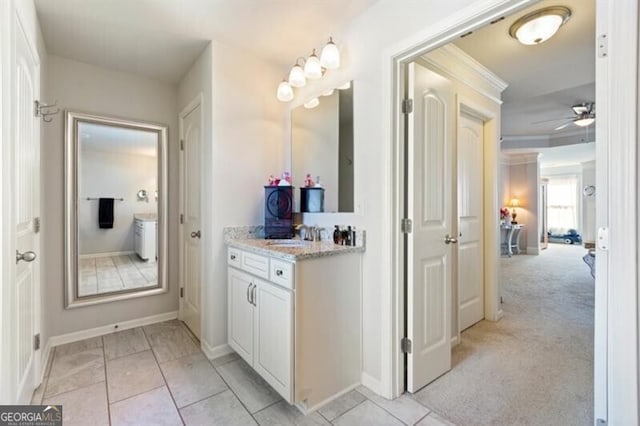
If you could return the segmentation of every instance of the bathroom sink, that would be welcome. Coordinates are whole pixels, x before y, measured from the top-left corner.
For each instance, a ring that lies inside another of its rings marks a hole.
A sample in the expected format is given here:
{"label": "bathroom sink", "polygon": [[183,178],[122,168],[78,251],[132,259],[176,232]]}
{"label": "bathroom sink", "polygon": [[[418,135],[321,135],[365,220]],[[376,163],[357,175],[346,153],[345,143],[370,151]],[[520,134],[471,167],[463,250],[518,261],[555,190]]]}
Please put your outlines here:
{"label": "bathroom sink", "polygon": [[272,240],[267,243],[268,246],[277,247],[289,247],[293,248],[306,247],[310,246],[312,243],[311,241],[299,240]]}

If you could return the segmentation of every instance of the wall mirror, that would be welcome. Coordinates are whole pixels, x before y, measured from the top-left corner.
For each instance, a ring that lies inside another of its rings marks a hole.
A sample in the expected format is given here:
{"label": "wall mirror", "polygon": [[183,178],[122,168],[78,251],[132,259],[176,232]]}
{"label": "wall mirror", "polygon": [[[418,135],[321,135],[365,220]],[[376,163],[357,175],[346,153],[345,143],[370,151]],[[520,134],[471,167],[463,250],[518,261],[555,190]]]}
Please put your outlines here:
{"label": "wall mirror", "polygon": [[[69,308],[167,292],[166,249],[167,235],[167,126],[67,111],[65,125],[65,273],[66,290],[65,306]],[[157,192],[158,196],[147,196]]]}
{"label": "wall mirror", "polygon": [[[319,176],[321,185],[324,189],[324,212],[354,212],[354,144],[353,121],[353,81],[339,88],[327,92],[318,98],[319,102],[315,107],[299,106],[291,111],[291,151],[292,183],[297,188],[303,188],[308,173],[315,184]],[[301,212],[300,199],[300,192],[296,192],[294,211]]]}

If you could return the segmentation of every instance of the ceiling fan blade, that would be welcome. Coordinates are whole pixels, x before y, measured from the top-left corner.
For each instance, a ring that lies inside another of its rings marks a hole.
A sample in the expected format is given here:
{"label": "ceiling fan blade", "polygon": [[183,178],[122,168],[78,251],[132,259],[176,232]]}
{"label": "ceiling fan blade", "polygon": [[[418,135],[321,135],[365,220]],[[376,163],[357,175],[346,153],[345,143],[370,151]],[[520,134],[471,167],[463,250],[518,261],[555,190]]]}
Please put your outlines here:
{"label": "ceiling fan blade", "polygon": [[574,122],[571,120],[553,129],[555,131],[561,130],[565,128]]}
{"label": "ceiling fan blade", "polygon": [[568,120],[575,118],[576,117],[561,117],[563,118],[558,118],[545,120],[533,122],[530,124],[537,124],[549,122],[555,121]]}

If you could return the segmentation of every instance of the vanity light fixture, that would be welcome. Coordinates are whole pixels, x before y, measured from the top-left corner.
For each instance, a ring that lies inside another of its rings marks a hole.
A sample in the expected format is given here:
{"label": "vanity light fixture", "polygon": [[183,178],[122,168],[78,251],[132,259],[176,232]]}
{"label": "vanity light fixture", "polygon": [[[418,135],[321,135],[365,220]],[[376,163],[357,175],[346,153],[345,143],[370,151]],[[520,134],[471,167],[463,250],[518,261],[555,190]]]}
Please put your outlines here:
{"label": "vanity light fixture", "polygon": [[322,67],[320,61],[315,52],[316,52],[314,48],[311,55],[307,59],[305,63],[304,70],[304,74],[306,78],[314,80],[322,78],[323,72]]}
{"label": "vanity light fixture", "polygon": [[[316,53],[316,49],[314,48],[311,55],[306,59],[302,57],[298,58],[289,72],[287,80],[283,80],[278,86],[277,91],[277,99],[282,102],[289,102],[294,98],[293,88],[305,87],[308,79],[313,80],[322,78],[328,69],[337,69],[340,65],[340,55],[339,50],[333,41],[331,36],[322,51],[319,59]],[[324,92],[322,96],[327,96]],[[317,103],[311,107],[317,106]],[[312,100],[306,103],[314,101]],[[315,98],[318,103],[319,101]]]}
{"label": "vanity light fixture", "polygon": [[348,81],[342,85],[337,87],[337,89],[342,90],[346,90],[350,88],[351,87],[351,83],[352,82]]}
{"label": "vanity light fixture", "polygon": [[292,87],[289,82],[285,79],[279,84],[277,91],[277,99],[282,102],[288,102],[292,100],[294,96]]}
{"label": "vanity light fixture", "polygon": [[316,97],[315,97],[304,103],[304,107],[308,109],[311,109],[317,107],[319,104],[319,99]]}
{"label": "vanity light fixture", "polygon": [[291,87],[304,87],[306,84],[306,80],[305,73],[302,67],[299,63],[299,60],[304,58],[299,58],[291,69],[289,75],[289,79],[288,81]]}
{"label": "vanity light fixture", "polygon": [[331,89],[326,90],[321,93],[322,96],[330,96],[334,93],[334,89],[333,88]]}
{"label": "vanity light fixture", "polygon": [[330,36],[329,41],[324,47],[321,53],[320,63],[324,68],[333,70],[339,68],[340,64],[340,54],[338,49]]}
{"label": "vanity light fixture", "polygon": [[552,37],[557,32],[560,27],[568,21],[571,16],[571,10],[563,6],[552,6],[535,11],[524,16],[514,22],[509,29],[510,36],[516,39],[521,43],[527,45],[535,45],[540,44]]}

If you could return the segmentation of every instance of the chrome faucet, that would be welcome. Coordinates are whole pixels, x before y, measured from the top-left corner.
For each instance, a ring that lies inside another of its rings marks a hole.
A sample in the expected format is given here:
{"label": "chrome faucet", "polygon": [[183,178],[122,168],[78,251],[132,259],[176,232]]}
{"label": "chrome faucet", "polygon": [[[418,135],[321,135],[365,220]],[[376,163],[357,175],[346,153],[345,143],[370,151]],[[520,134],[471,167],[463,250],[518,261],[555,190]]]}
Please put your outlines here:
{"label": "chrome faucet", "polygon": [[300,239],[305,240],[309,240],[309,236],[311,228],[308,226],[304,224],[300,224],[295,227],[295,231],[297,231],[300,236]]}

